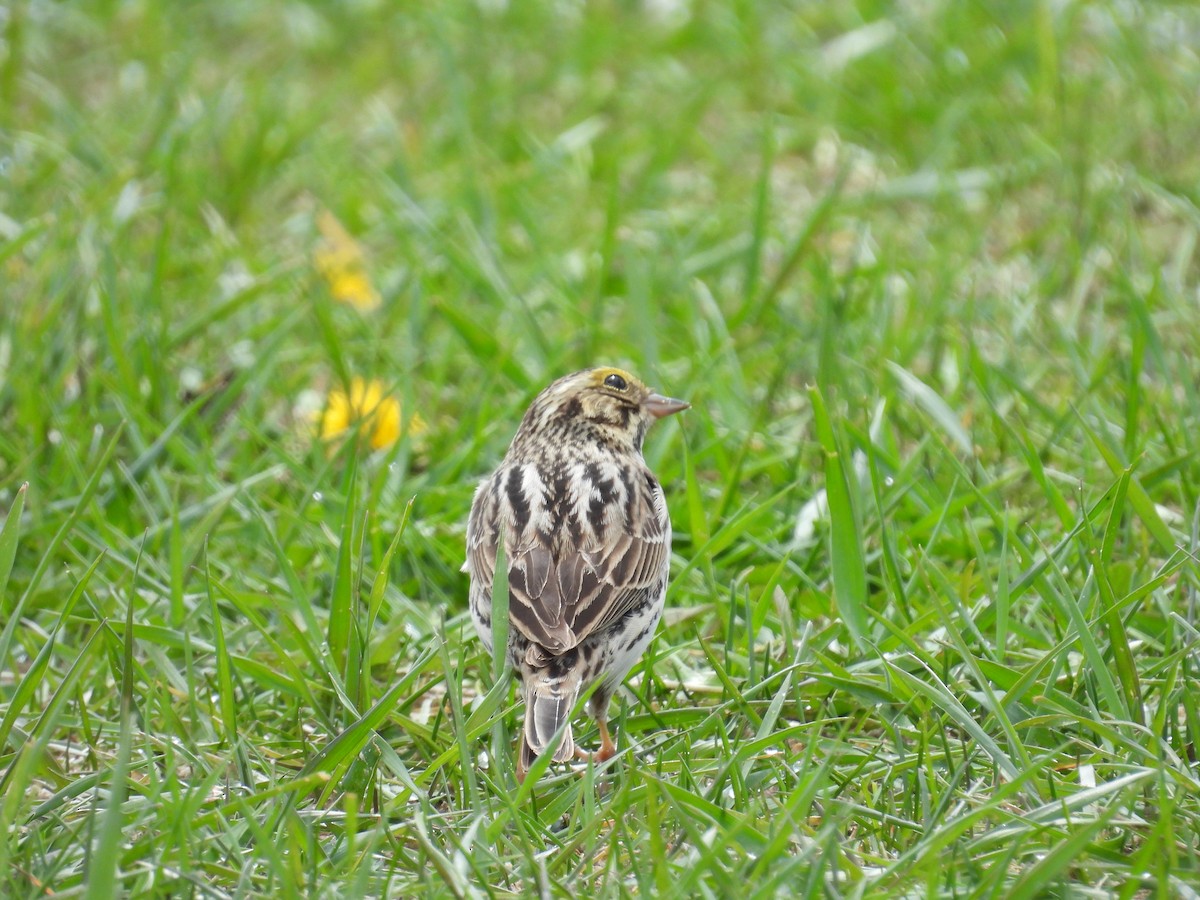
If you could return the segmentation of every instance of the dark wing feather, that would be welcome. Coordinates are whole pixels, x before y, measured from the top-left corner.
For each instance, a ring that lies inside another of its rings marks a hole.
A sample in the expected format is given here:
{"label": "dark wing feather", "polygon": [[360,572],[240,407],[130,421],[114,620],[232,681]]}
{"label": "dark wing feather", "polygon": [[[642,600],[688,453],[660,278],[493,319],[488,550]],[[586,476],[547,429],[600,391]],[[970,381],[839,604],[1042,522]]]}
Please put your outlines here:
{"label": "dark wing feather", "polygon": [[[528,463],[500,469],[477,493],[468,523],[468,551],[466,567],[479,589],[490,594],[495,566],[498,533],[503,522],[509,566],[510,619],[520,632],[554,656],[571,650],[593,632],[605,628],[644,601],[648,593],[661,590],[669,566],[670,524],[661,488],[646,470],[629,469],[620,473],[625,495],[611,498],[600,518],[594,505],[578,504],[574,510],[567,498],[550,496],[547,478]],[[603,483],[611,492],[616,476]]]}
{"label": "dark wing feather", "polygon": [[[576,529],[561,526],[553,535],[529,534],[527,544],[515,550],[513,566],[522,569],[524,577],[510,580],[514,621],[527,636],[554,654],[564,653],[598,630],[605,629],[662,587],[669,566],[670,525],[662,492],[656,481],[643,470],[624,479],[629,496],[610,504],[612,515],[605,517],[606,528],[596,529],[594,513],[586,526]],[[584,536],[581,547],[568,538],[573,531]],[[548,572],[545,579],[530,579],[532,573]]]}
{"label": "dark wing feather", "polygon": [[637,511],[633,517],[634,533],[621,535],[621,539],[613,542],[622,554],[618,559],[615,552],[608,556],[606,570],[602,568],[605,564],[598,560],[599,585],[592,598],[580,597],[572,625],[581,636],[602,630],[617,621],[644,601],[648,595],[660,591],[668,574],[671,536],[670,523],[661,489],[655,480],[647,474],[643,490],[638,490],[638,498],[632,506]]}

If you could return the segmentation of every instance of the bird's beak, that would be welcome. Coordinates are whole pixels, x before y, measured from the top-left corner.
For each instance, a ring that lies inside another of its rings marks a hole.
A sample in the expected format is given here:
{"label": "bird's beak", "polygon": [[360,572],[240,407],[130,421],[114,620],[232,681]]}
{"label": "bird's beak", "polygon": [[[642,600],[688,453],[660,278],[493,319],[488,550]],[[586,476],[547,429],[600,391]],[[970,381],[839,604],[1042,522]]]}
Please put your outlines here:
{"label": "bird's beak", "polygon": [[656,418],[661,418],[681,411],[690,408],[690,404],[685,401],[664,396],[657,393],[651,393],[644,402],[646,409]]}

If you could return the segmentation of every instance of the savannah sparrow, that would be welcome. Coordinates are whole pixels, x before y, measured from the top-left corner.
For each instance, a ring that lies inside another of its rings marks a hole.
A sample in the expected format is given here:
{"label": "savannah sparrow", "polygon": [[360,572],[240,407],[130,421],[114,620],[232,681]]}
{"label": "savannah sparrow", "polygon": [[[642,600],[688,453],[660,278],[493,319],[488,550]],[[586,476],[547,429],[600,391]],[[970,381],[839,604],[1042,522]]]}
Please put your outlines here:
{"label": "savannah sparrow", "polygon": [[596,759],[603,762],[616,752],[606,721],[610,698],[651,641],[663,609],[669,571],[671,528],[663,491],[641,456],[644,437],[652,421],[688,408],[689,403],[659,395],[624,370],[604,367],[580,371],[553,382],[531,403],[501,465],[476,491],[468,523],[466,572],[470,575],[470,609],[475,626],[488,651],[492,650],[491,594],[499,534],[504,533],[510,597],[508,655],[521,680],[526,708],[517,772],[521,779],[564,722],[566,728],[553,760],[560,762],[587,755],[575,748],[569,717],[581,692],[600,681],[590,698],[590,713],[597,721],[602,743]]}

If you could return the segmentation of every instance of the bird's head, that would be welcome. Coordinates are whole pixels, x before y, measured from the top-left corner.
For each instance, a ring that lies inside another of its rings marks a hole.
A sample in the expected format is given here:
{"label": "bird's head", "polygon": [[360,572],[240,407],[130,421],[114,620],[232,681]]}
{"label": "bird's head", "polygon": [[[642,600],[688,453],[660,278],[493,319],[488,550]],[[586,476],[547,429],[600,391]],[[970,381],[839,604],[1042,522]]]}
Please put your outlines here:
{"label": "bird's head", "polygon": [[648,426],[658,419],[689,408],[690,404],[657,393],[627,371],[612,367],[597,367],[576,372],[556,380],[537,396],[524,417],[513,446],[529,441],[589,439],[640,452]]}

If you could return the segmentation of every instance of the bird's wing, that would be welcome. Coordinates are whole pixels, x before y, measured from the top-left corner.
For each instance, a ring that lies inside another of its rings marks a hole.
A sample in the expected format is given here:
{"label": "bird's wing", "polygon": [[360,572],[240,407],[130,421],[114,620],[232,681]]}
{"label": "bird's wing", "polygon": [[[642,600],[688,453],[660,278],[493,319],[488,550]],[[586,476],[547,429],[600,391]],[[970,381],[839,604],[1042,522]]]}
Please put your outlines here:
{"label": "bird's wing", "polygon": [[[527,469],[519,478],[510,474],[500,489],[497,505],[514,511],[512,525],[524,525],[505,541],[509,554],[510,617],[519,630],[552,655],[562,655],[595,631],[606,627],[662,589],[669,565],[671,529],[662,489],[644,467],[615,468],[581,465],[554,486],[567,492],[566,503],[551,503],[548,483]],[[493,537],[492,566],[495,557]]]}
{"label": "bird's wing", "polygon": [[467,573],[475,586],[490,594],[496,560],[498,521],[498,487],[494,476],[479,485],[473,500],[467,527],[467,552],[462,571]]}
{"label": "bird's wing", "polygon": [[538,529],[546,525],[547,501],[545,481],[533,465],[515,464],[502,467],[480,486],[473,501],[467,529],[467,555],[463,570],[471,576],[473,590],[486,597],[492,593],[499,535],[504,534],[510,598],[509,618],[527,638],[554,654],[564,653],[577,644],[578,640],[561,614],[561,605],[548,582],[553,555],[551,548],[557,528]]}

